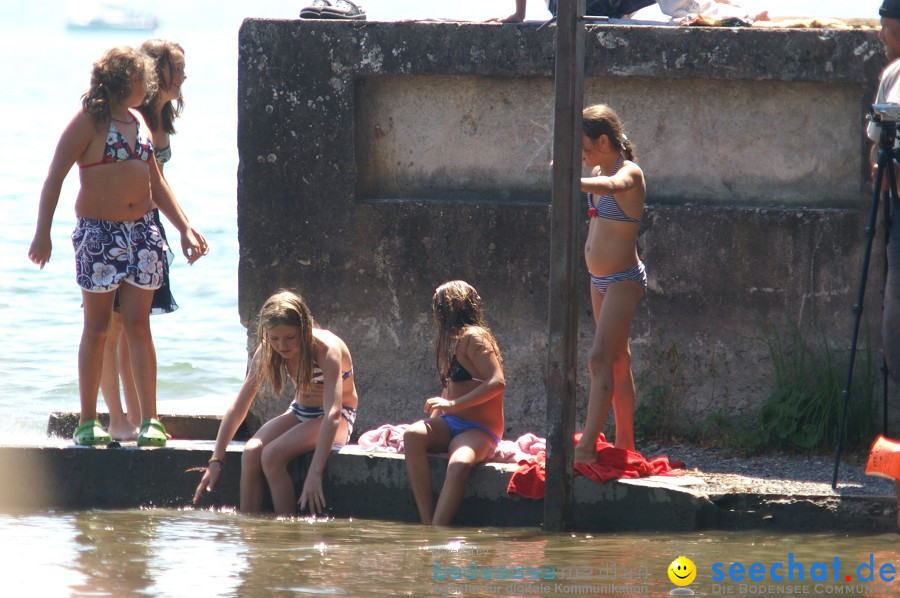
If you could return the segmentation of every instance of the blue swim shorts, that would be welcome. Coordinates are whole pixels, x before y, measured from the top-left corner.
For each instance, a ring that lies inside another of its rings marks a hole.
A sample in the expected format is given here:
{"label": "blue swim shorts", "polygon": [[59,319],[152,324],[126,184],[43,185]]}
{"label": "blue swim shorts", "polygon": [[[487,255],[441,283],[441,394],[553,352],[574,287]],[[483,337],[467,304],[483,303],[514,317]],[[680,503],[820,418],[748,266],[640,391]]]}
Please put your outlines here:
{"label": "blue swim shorts", "polygon": [[449,425],[451,437],[452,438],[469,429],[478,429],[489,435],[495,447],[499,444],[500,438],[494,433],[483,425],[452,415],[443,414],[439,416]]}
{"label": "blue swim shorts", "polygon": [[107,292],[115,290],[124,281],[142,289],[155,290],[161,286],[167,265],[166,258],[167,244],[152,216],[151,211],[138,220],[127,222],[115,222],[79,217],[72,237],[76,263],[76,280],[81,288],[89,292]]}

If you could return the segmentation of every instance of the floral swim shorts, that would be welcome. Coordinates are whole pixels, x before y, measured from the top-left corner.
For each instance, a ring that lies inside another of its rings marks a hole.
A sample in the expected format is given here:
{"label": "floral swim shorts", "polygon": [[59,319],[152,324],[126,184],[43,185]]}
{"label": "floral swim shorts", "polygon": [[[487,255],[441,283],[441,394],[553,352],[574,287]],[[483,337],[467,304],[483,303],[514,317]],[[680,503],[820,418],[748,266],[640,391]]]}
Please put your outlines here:
{"label": "floral swim shorts", "polygon": [[168,247],[152,217],[151,211],[140,219],[128,222],[115,222],[79,217],[72,238],[76,262],[76,279],[80,287],[89,292],[109,292],[119,287],[123,280],[141,289],[156,290],[161,286],[166,265],[165,253]]}

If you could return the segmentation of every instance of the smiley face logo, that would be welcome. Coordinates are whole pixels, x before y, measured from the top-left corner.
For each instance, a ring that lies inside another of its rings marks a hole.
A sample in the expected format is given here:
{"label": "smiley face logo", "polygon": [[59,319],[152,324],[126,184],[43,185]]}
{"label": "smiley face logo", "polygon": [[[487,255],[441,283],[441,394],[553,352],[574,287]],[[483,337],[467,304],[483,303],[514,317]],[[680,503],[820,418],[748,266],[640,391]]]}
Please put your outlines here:
{"label": "smiley face logo", "polygon": [[696,577],[697,570],[693,562],[684,556],[678,556],[669,566],[667,570],[668,576],[672,583],[678,586],[686,586],[693,582]]}

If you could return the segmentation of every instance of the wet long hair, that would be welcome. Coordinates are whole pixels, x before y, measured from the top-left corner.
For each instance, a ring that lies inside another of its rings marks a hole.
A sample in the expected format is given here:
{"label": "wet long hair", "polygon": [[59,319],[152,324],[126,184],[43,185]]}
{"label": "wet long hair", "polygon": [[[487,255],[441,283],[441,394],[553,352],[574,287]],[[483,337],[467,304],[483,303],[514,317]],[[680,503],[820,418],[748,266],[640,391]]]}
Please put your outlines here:
{"label": "wet long hair", "polygon": [[[315,323],[307,305],[301,295],[289,290],[279,290],[268,299],[260,310],[258,322],[258,337],[263,348],[259,376],[269,382],[274,392],[280,395],[288,377],[292,378],[299,388],[307,390],[311,387],[313,378],[313,367],[315,355],[315,340],[313,334]],[[300,348],[300,362],[297,372],[290,372],[286,360],[274,349],[269,341],[269,330],[278,325],[293,326],[297,328]]]}
{"label": "wet long hair", "polygon": [[502,368],[502,358],[495,338],[488,326],[483,314],[482,300],[476,290],[463,280],[454,280],[443,284],[436,289],[432,302],[433,317],[437,333],[435,344],[435,362],[437,371],[443,384],[446,385],[452,358],[452,344],[462,333],[466,327],[476,326],[482,329]]}
{"label": "wet long hair", "polygon": [[172,41],[161,39],[150,39],[143,43],[140,50],[152,58],[155,63],[155,70],[158,81],[157,92],[150,95],[139,108],[152,132],[153,131],[165,130],[168,134],[175,134],[174,120],[180,116],[184,107],[184,100],[180,92],[173,105],[171,101],[165,103],[160,110],[160,99],[159,90],[169,90],[173,84],[175,66],[172,57],[173,52],[178,51],[185,53],[181,45]]}
{"label": "wet long hair", "polygon": [[630,161],[636,162],[636,151],[633,144],[625,135],[624,128],[617,114],[609,106],[602,104],[596,104],[583,110],[583,134],[594,141],[599,139],[601,135],[606,135],[614,148],[619,151]]}
{"label": "wet long hair", "polygon": [[157,84],[156,70],[152,59],[145,54],[129,46],[118,46],[108,49],[92,66],[90,89],[82,95],[82,108],[94,120],[98,127],[109,122],[112,116],[111,104],[131,94],[132,90],[132,77],[137,76],[144,80],[148,87],[148,96],[155,93]]}

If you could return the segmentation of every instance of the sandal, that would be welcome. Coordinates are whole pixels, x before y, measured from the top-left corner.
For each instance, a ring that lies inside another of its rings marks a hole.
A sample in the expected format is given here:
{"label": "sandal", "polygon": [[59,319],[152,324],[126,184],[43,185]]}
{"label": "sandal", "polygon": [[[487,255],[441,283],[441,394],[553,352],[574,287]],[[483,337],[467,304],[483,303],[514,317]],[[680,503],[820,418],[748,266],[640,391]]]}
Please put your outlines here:
{"label": "sandal", "polygon": [[330,6],[329,0],[314,0],[312,4],[300,10],[299,17],[302,19],[317,19],[322,18],[321,13],[326,6]]}
{"label": "sandal", "polygon": [[102,428],[101,424],[97,419],[86,421],[78,426],[73,435],[73,440],[77,445],[88,446],[92,446],[111,443],[112,437]]}
{"label": "sandal", "polygon": [[337,0],[321,9],[321,18],[326,19],[357,20],[366,20],[366,15],[364,9],[349,0]]}
{"label": "sandal", "polygon": [[147,419],[142,422],[140,434],[138,435],[137,442],[138,446],[155,446],[162,447],[166,445],[167,437],[166,429],[161,421],[157,419]]}

